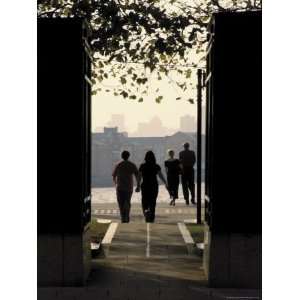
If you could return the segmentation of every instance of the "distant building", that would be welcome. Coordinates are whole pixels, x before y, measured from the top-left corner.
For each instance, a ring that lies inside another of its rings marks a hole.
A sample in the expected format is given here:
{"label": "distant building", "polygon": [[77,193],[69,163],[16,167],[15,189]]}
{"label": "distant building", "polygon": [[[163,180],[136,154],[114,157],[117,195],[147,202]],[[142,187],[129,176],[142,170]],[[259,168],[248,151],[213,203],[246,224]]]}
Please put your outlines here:
{"label": "distant building", "polygon": [[103,133],[92,133],[92,187],[108,187],[113,186],[112,178],[111,174],[115,163],[120,160],[121,152],[124,150],[128,150],[131,154],[130,159],[139,166],[143,162],[146,151],[152,150],[156,156],[157,162],[162,168],[164,171],[164,162],[167,157],[167,150],[172,148],[175,152],[175,156],[178,157],[178,153],[183,149],[183,142],[190,142],[190,148],[196,152],[197,142],[195,132],[188,133],[178,132],[172,135],[160,137],[128,137],[127,133],[119,132],[117,127],[113,127],[111,128],[105,127]]}
{"label": "distant building", "polygon": [[126,130],[125,125],[125,119],[124,115],[120,114],[112,114],[111,117],[111,119],[107,124],[108,127],[118,127],[119,131],[122,132]]}
{"label": "distant building", "polygon": [[165,156],[165,152],[164,141],[165,137],[129,137],[127,143],[127,144],[131,146],[132,149],[131,154],[131,160],[137,164],[139,165],[144,161],[145,153],[150,150],[154,152],[156,156],[157,162],[159,164],[161,164]]}
{"label": "distant building", "polygon": [[134,136],[145,136],[149,137],[158,136],[163,136],[167,134],[168,134],[168,128],[164,127],[160,118],[156,116],[157,117],[152,118],[149,122],[138,123],[137,133],[136,131],[134,134]]}
{"label": "distant building", "polygon": [[105,128],[98,126],[94,129],[93,133],[94,132],[96,133],[103,132],[103,129]]}
{"label": "distant building", "polygon": [[180,131],[185,132],[195,132],[196,130],[196,122],[194,117],[189,115],[185,115],[180,118]]}

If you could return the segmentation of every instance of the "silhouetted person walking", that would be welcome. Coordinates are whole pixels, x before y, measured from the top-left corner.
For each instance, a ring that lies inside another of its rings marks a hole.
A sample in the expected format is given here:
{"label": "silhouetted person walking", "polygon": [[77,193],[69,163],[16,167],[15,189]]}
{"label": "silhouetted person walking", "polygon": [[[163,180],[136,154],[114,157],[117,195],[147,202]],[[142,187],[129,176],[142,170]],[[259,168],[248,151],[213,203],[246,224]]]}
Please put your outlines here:
{"label": "silhouetted person walking", "polygon": [[121,218],[122,223],[128,223],[130,218],[129,219],[130,214],[131,200],[133,189],[133,175],[135,175],[137,182],[137,186],[140,185],[139,181],[138,170],[135,164],[129,161],[128,161],[130,154],[128,151],[123,151],[121,155],[123,160],[117,163],[112,174],[113,178],[116,188],[117,199],[119,207]]}
{"label": "silhouetted person walking", "polygon": [[175,154],[173,150],[168,150],[169,159],[165,161],[165,166],[167,177],[168,189],[171,199],[170,205],[176,206],[175,205],[175,200],[178,199],[179,178],[180,172],[180,162],[179,160],[174,158]]}
{"label": "silhouetted person walking", "polygon": [[196,161],[195,151],[189,150],[189,143],[186,143],[182,146],[184,146],[184,150],[179,153],[179,159],[181,164],[182,170],[182,186],[184,197],[185,200],[187,205],[189,205],[189,190],[191,194],[191,201],[194,205],[195,203],[195,194],[194,173],[194,165]]}
{"label": "silhouetted person walking", "polygon": [[[148,151],[145,156],[145,162],[140,166],[139,171],[139,177],[142,181],[141,187],[142,201],[142,207],[146,222],[154,222],[155,218],[155,212],[156,202],[158,194],[158,184],[157,175],[162,180],[167,187],[166,181],[161,171],[161,167],[156,163],[156,159],[154,154],[152,151]],[[138,184],[136,191],[139,192],[140,188]]]}

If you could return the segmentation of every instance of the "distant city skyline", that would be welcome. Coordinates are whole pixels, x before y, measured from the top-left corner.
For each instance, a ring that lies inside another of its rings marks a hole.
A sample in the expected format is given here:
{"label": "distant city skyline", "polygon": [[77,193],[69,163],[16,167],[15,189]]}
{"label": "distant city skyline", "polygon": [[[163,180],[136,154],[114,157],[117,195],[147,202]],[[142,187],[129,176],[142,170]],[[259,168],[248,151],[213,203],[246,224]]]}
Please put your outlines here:
{"label": "distant city skyline", "polygon": [[106,123],[106,126],[111,127],[118,127],[119,131],[122,132],[127,131],[126,129],[125,120],[125,116],[122,114],[112,114],[111,117],[110,121]]}
{"label": "distant city skyline", "polygon": [[[144,102],[139,102],[114,95],[113,92],[106,92],[105,86],[118,86],[118,81],[114,78],[109,78],[102,84],[99,83],[95,88],[101,88],[102,90],[92,97],[92,130],[106,126],[111,120],[111,115],[124,115],[126,131],[132,133],[138,130],[138,123],[147,123],[157,116],[162,121],[163,127],[170,129],[180,129],[180,118],[186,115],[190,115],[197,119],[197,92],[189,83],[184,91],[177,86],[175,82],[181,79],[177,74],[176,69],[168,75],[172,80],[165,78],[158,80],[152,75],[149,84],[149,88],[147,94],[143,94]],[[195,69],[191,74],[190,83],[197,82],[197,73]],[[160,103],[156,103],[155,98],[160,95],[164,97]],[[187,99],[194,99],[194,104],[190,103]],[[182,100],[175,100],[180,96]]]}
{"label": "distant city skyline", "polygon": [[[138,165],[139,165],[143,162],[147,151],[152,150],[155,154],[157,163],[162,167],[168,156],[167,151],[169,149],[173,149],[177,158],[182,148],[182,144],[189,141],[191,149],[196,150],[197,144],[197,136],[196,132],[192,133],[177,132],[166,136],[136,137],[128,136],[121,132],[120,133],[116,127],[105,127],[102,132],[92,134],[92,187],[109,187],[114,185],[111,176],[113,167],[120,159],[122,151],[126,150],[131,153],[130,159]],[[162,125],[159,120],[154,118],[153,122],[158,125],[157,129],[159,130]],[[151,122],[147,125],[151,127]]]}
{"label": "distant city skyline", "polygon": [[112,114],[108,122],[107,122],[101,126],[96,126],[93,130],[93,132],[103,132],[104,127],[118,127],[118,132],[127,132],[129,136],[136,137],[141,136],[139,137],[162,136],[171,135],[178,131],[187,132],[196,132],[196,122],[195,117],[187,114],[181,117],[178,121],[178,126],[170,128],[165,126],[163,120],[156,115],[149,119],[142,122],[137,122],[135,128],[131,128],[131,130],[128,130],[127,121],[124,114]]}

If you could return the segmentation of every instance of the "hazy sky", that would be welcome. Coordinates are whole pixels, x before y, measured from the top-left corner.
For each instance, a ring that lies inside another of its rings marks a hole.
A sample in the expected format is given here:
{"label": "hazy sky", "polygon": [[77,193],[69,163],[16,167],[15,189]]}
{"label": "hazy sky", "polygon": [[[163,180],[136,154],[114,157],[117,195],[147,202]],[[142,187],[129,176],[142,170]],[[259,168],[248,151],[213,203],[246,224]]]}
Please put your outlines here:
{"label": "hazy sky", "polygon": [[[141,122],[147,122],[155,116],[157,116],[161,119],[163,126],[170,128],[179,129],[180,116],[189,115],[197,117],[197,106],[196,102],[197,92],[195,88],[197,79],[197,70],[193,68],[192,77],[183,81],[187,83],[187,89],[184,93],[176,84],[175,81],[179,81],[183,83],[182,79],[176,71],[170,71],[169,78],[162,77],[162,80],[158,80],[154,72],[148,78],[149,86],[148,95],[144,97],[144,102],[140,103],[135,100],[125,99],[121,96],[115,96],[111,93],[105,92],[106,87],[119,85],[118,79],[109,78],[97,86],[103,90],[92,98],[92,130],[94,131],[96,127],[104,127],[109,120],[112,114],[123,114],[125,118],[125,124],[126,128],[129,132],[133,132],[137,130],[137,124]],[[203,67],[203,62],[200,62],[201,56],[205,55],[205,51],[201,54],[196,54],[196,49],[192,48],[186,55],[189,64],[193,62]],[[172,11],[178,11],[176,6],[161,2],[165,9]],[[160,104],[155,103],[155,98],[161,95],[164,97]],[[194,5],[194,0],[183,0],[185,4],[189,3]],[[190,98],[194,98],[195,104],[185,101]],[[183,100],[176,100],[177,97],[183,97]],[[157,88],[159,88],[159,93],[156,93]],[[138,99],[142,95],[136,95]],[[183,67],[182,71],[187,70]],[[145,67],[141,66],[142,70]]]}
{"label": "hazy sky", "polygon": [[[158,116],[161,120],[164,126],[177,129],[179,126],[180,117],[188,114],[197,117],[197,104],[192,104],[185,100],[176,100],[177,97],[184,96],[185,99],[192,98],[196,101],[196,91],[189,88],[184,92],[173,82],[170,83],[169,79],[158,80],[153,76],[150,81],[150,85],[148,95],[144,97],[144,102],[140,103],[135,100],[123,99],[123,96],[114,96],[113,93],[109,93],[102,91],[92,98],[92,130],[94,131],[96,127],[103,127],[110,120],[111,114],[123,114],[125,117],[125,123],[126,129],[130,132],[136,131],[138,123],[148,121],[155,116]],[[165,97],[160,104],[156,103],[155,99],[158,95],[162,95]],[[195,82],[196,78],[196,70],[194,70],[190,80]],[[159,93],[154,93],[157,88],[161,89]],[[175,79],[176,75],[171,73],[170,76]]]}

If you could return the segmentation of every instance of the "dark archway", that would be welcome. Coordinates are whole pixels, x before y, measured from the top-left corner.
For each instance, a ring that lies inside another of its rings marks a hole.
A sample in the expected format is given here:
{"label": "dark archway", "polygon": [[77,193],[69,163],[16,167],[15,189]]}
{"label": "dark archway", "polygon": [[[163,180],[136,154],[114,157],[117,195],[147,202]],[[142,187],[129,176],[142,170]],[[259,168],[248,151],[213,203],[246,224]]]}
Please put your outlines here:
{"label": "dark archway", "polygon": [[[206,128],[205,222],[206,228],[206,241],[204,251],[204,265],[210,285],[218,287],[249,287],[260,288],[261,284],[260,244],[261,236],[261,64],[261,13],[227,13],[216,15],[212,22],[211,33],[211,46],[208,50],[208,62],[205,80],[207,101]],[[40,285],[84,285],[90,269],[89,227],[91,209],[90,198],[90,114],[90,103],[89,54],[84,37],[86,30],[81,20],[58,19],[54,21],[66,26],[65,33],[59,25],[56,32],[46,27],[54,20],[40,20],[38,32],[38,202],[38,277]],[[72,195],[66,193],[65,184],[72,186]],[[203,83],[199,73],[199,97]],[[198,101],[199,119],[201,120],[201,101]],[[198,122],[198,138],[201,133],[201,122]],[[198,147],[198,162],[202,156],[200,147]],[[198,222],[201,215],[201,206],[198,206]],[[198,187],[201,188],[200,171],[198,175]],[[42,22],[45,29],[49,34],[42,32]],[[67,210],[70,217],[66,220]],[[231,84],[234,77],[236,84]],[[66,124],[66,114],[69,118]],[[202,168],[198,165],[198,172]]]}

